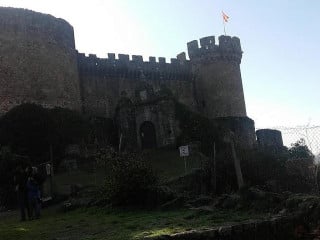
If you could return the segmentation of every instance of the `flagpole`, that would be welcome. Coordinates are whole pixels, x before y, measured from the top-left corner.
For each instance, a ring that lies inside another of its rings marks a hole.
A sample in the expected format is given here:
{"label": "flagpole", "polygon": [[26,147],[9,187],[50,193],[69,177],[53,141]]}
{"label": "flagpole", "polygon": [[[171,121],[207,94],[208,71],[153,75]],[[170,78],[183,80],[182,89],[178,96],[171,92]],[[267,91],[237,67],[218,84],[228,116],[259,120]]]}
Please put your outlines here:
{"label": "flagpole", "polygon": [[224,30],[224,34],[226,37],[226,22],[228,22],[229,17],[222,11],[221,10],[222,14],[223,26]]}

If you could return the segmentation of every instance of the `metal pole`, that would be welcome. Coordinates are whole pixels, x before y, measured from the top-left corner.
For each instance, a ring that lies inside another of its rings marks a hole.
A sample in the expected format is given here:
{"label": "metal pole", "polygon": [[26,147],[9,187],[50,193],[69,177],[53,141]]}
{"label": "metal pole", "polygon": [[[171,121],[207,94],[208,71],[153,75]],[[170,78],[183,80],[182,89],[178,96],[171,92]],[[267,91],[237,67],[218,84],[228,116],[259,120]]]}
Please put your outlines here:
{"label": "metal pole", "polygon": [[53,167],[53,148],[51,143],[50,145],[50,164],[51,162],[50,166],[51,164],[50,169],[50,193],[52,199],[53,197],[53,178],[54,174],[53,170],[54,172]]}
{"label": "metal pole", "polygon": [[224,35],[226,36],[225,22],[224,13],[225,12],[221,11],[222,15],[223,26],[224,30]]}
{"label": "metal pole", "polygon": [[226,36],[226,28],[225,30],[226,21],[227,23],[229,18],[222,10],[222,17],[224,29],[224,33]]}
{"label": "metal pole", "polygon": [[215,195],[216,191],[216,145],[214,141],[213,150],[213,155],[214,153],[213,158],[213,174],[212,179],[213,177],[212,181],[213,179],[213,190]]}

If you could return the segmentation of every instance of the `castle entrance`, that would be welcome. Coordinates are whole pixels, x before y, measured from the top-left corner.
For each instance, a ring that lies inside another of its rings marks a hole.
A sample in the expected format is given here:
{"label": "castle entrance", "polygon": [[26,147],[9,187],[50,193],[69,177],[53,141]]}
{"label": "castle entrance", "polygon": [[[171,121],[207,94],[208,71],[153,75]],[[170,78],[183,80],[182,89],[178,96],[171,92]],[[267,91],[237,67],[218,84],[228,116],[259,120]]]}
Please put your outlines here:
{"label": "castle entrance", "polygon": [[156,133],[155,128],[153,123],[149,121],[146,121],[142,123],[140,127],[140,133],[141,145],[142,149],[150,149],[155,148],[157,147],[156,140]]}

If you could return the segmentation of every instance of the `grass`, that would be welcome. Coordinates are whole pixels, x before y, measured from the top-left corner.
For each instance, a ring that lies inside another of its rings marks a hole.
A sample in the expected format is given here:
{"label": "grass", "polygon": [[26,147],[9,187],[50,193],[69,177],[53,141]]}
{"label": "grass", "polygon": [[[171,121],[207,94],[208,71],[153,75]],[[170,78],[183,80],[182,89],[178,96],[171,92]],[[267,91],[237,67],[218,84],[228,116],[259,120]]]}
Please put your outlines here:
{"label": "grass", "polygon": [[182,158],[180,158],[178,150],[151,150],[147,152],[146,153],[146,158],[151,161],[150,162],[152,167],[162,180],[166,180],[183,174],[185,170],[184,169],[184,162]]}
{"label": "grass", "polygon": [[201,157],[197,155],[193,155],[185,158],[186,164],[183,158],[179,156],[179,149],[173,150],[167,150],[161,149],[159,150],[152,150],[146,151],[146,157],[150,162],[151,166],[160,178],[163,181],[177,177],[185,174],[186,170],[188,172],[195,168],[200,168],[202,163]]}
{"label": "grass", "polygon": [[36,220],[24,222],[17,222],[18,217],[17,213],[5,218],[0,218],[0,239],[9,240],[26,240],[30,239],[34,240],[51,239],[85,240],[102,239],[114,240],[129,239],[140,239],[147,236],[155,236],[163,234],[170,234],[193,229],[203,229],[219,225],[228,222],[237,222],[260,217],[257,215],[246,212],[224,211],[217,211],[213,213],[203,213],[191,210],[160,211],[126,210],[108,210],[95,208],[75,210],[71,212],[63,213],[51,208],[44,211],[40,220]]}
{"label": "grass", "polygon": [[[105,169],[102,167],[96,167],[89,165],[81,165],[78,170],[75,171],[58,173],[54,176],[54,184],[55,192],[62,194],[70,194],[70,185],[75,184],[79,184],[83,186],[93,185],[98,186],[102,185],[105,177]],[[184,159],[179,156],[178,150],[150,150],[146,152],[146,157],[150,162],[153,169],[159,177],[161,182],[163,181],[183,175],[185,172],[185,164]],[[199,168],[201,165],[201,159],[197,156],[191,156],[186,159],[187,167],[187,171],[190,171],[194,168]]]}

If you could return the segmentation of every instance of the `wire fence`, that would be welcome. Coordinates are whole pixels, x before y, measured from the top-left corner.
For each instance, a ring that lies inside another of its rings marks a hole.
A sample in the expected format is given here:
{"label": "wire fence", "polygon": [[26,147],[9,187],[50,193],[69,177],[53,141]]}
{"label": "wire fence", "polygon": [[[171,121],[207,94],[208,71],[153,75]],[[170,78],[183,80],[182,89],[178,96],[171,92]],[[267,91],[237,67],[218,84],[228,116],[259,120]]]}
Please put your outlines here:
{"label": "wire fence", "polygon": [[319,163],[320,159],[320,126],[315,126],[305,125],[307,126],[287,127],[273,127],[272,129],[278,130],[281,131],[284,145],[288,147],[291,147],[291,145],[301,139],[304,139],[306,144],[311,151],[316,157],[316,159]]}

